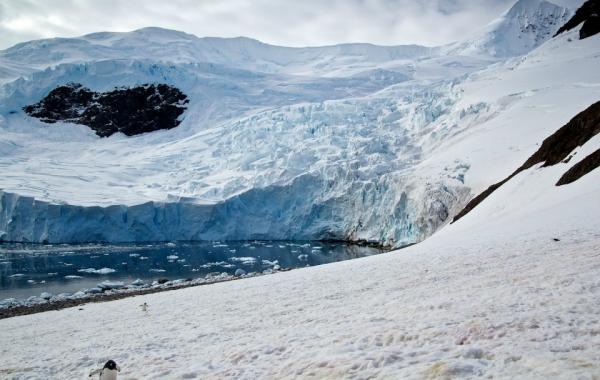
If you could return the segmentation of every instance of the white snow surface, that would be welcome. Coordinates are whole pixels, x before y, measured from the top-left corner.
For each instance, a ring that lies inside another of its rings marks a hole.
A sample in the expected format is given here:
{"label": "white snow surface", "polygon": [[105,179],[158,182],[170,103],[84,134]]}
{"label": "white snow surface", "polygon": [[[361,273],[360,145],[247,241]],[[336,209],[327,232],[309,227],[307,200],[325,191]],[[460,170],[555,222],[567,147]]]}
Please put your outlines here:
{"label": "white snow surface", "polygon": [[[391,253],[256,278],[172,291],[68,309],[0,320],[0,374],[9,379],[85,379],[90,370],[111,358],[122,367],[121,379],[183,379],[204,378],[237,379],[339,378],[418,379],[476,378],[521,379],[594,379],[600,371],[600,280],[598,276],[600,269],[600,170],[595,170],[570,185],[558,187],[553,185],[574,162],[544,168],[535,167],[519,174],[465,217],[417,245]],[[600,147],[600,138],[595,138],[579,149],[580,157]],[[139,304],[148,303],[148,312],[140,311]]]}
{"label": "white snow surface", "polygon": [[[485,49],[405,46],[387,47],[357,44],[313,48],[283,48],[247,39],[198,38],[184,33],[150,27],[129,33],[98,33],[77,38],[31,41],[0,52],[1,82],[0,97],[0,238],[5,240],[43,242],[264,239],[363,239],[397,246],[421,241],[442,226],[475,194],[509,174],[537,149],[537,144],[600,97],[599,36],[579,41],[573,31],[550,40],[551,33],[572,10],[540,0],[521,0],[477,38],[459,46],[485,46]],[[88,127],[69,124],[44,124],[24,114],[21,107],[39,101],[50,89],[67,82],[79,82],[97,91],[152,82],[165,82],[180,88],[191,100],[178,128],[131,137],[119,135],[99,139]],[[506,46],[520,46],[518,51],[496,53]]]}

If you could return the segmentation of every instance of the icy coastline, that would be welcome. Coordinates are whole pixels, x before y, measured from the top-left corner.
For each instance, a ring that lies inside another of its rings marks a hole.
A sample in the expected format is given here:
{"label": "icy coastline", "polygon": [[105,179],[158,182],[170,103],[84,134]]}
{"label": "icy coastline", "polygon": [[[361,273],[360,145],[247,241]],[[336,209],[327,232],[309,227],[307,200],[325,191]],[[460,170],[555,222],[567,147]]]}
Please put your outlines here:
{"label": "icy coastline", "polygon": [[7,298],[0,301],[0,319],[9,317],[65,308],[91,302],[99,302],[118,299],[132,296],[148,294],[164,291],[195,286],[206,285],[222,282],[271,274],[291,269],[282,269],[270,268],[260,272],[239,273],[235,275],[217,272],[208,274],[204,277],[193,279],[189,278],[185,279],[165,280],[160,279],[152,282],[144,282],[138,279],[128,284],[120,281],[102,281],[95,287],[85,289],[72,293],[52,294],[44,291],[38,296],[34,296],[23,299]]}
{"label": "icy coastline", "polygon": [[118,205],[105,207],[97,206],[77,206],[66,204],[54,204],[0,190],[0,241],[41,243],[124,242],[217,240],[320,240],[371,241],[392,246],[402,246],[422,240],[445,222],[452,209],[457,207],[469,195],[465,187],[452,188],[447,186],[433,187],[424,190],[433,194],[412,199],[405,192],[387,191],[394,181],[382,181],[379,187],[361,184],[348,184],[352,188],[342,196],[339,189],[332,189],[333,183],[311,175],[297,177],[289,186],[270,186],[264,189],[253,189],[214,205],[205,205],[188,202],[150,202],[132,206]]}

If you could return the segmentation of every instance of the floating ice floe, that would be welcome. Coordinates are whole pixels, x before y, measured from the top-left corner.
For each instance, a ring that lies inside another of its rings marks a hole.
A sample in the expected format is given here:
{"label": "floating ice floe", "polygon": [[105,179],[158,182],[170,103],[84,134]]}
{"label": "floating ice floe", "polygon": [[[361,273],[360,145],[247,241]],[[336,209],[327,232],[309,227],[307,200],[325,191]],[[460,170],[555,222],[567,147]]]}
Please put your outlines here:
{"label": "floating ice floe", "polygon": [[169,260],[176,260],[180,257],[176,255],[170,255],[166,257]]}
{"label": "floating ice floe", "polygon": [[16,274],[14,274],[8,277],[12,278],[21,278],[25,276],[24,274],[18,273]]}
{"label": "floating ice floe", "polygon": [[91,268],[81,269],[77,271],[81,273],[100,274],[108,274],[116,272],[116,270],[111,268],[107,268],[106,267],[99,269]]}
{"label": "floating ice floe", "polygon": [[257,261],[258,260],[254,257],[232,257],[227,260],[229,260],[235,262],[239,262],[244,265],[254,265]]}
{"label": "floating ice floe", "polygon": [[210,262],[202,265],[199,267],[207,269],[213,267],[219,266],[225,268],[232,268],[236,266],[223,261],[219,262]]}
{"label": "floating ice floe", "polygon": [[18,305],[21,303],[15,298],[9,298],[1,301],[0,302],[0,309],[6,308]]}
{"label": "floating ice floe", "polygon": [[67,275],[63,277],[66,279],[78,279],[83,278],[82,276],[74,275]]}
{"label": "floating ice floe", "polygon": [[92,287],[94,288],[91,288],[83,290],[84,293],[89,294],[97,294],[102,293],[103,290],[101,288],[97,287]]}
{"label": "floating ice floe", "polygon": [[159,269],[153,268],[148,270],[150,271],[148,272],[153,272],[160,273],[165,272],[167,271],[163,269]]}
{"label": "floating ice floe", "polygon": [[118,289],[122,288],[125,286],[123,282],[119,281],[102,281],[104,282],[98,284],[97,287],[103,290]]}

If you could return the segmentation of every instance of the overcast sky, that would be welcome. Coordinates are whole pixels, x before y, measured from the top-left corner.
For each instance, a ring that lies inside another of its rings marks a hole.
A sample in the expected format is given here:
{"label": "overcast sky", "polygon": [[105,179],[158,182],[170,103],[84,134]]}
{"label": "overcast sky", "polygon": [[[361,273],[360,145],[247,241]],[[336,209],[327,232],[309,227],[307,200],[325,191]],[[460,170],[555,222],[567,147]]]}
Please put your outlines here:
{"label": "overcast sky", "polygon": [[0,0],[0,50],[26,40],[53,37],[71,37],[99,31],[128,31],[148,26],[158,26],[187,32],[200,36],[220,36],[224,37],[247,36],[269,43],[290,46],[326,45],[347,42],[368,42],[387,45],[412,43],[428,45],[439,45],[461,39],[481,28],[511,6],[516,0],[140,0]]}

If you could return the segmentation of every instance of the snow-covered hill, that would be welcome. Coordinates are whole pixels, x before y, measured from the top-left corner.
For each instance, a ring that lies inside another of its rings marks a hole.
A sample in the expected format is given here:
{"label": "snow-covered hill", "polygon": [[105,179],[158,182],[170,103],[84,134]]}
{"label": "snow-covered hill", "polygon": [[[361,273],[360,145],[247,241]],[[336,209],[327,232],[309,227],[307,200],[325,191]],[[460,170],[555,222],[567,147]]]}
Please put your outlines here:
{"label": "snow-covered hill", "polygon": [[[0,52],[0,167],[4,168],[0,184],[0,237],[6,240],[63,242],[96,240],[121,241],[210,239],[365,239],[399,246],[420,241],[446,223],[475,194],[508,175],[535,151],[536,145],[586,107],[600,98],[599,36],[579,41],[573,31],[548,40],[573,10],[543,1],[521,0],[478,38],[439,49],[414,46],[383,47],[359,44],[312,48],[282,48],[243,38],[229,39],[203,38],[152,27],[128,33],[97,33],[79,38],[32,41]],[[191,100],[178,128],[129,137],[117,134],[101,139],[86,127],[70,124],[44,124],[26,115],[21,108],[37,102],[57,86],[76,81],[97,92],[147,83],[165,83],[180,89]]]}

